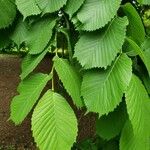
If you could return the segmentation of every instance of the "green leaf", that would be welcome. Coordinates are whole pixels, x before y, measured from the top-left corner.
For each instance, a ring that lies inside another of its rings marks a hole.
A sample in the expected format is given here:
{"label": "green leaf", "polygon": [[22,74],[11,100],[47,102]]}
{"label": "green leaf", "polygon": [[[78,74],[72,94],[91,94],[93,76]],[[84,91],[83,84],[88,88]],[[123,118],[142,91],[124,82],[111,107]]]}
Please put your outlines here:
{"label": "green leaf", "polygon": [[150,76],[150,48],[148,49],[143,52],[144,54],[145,61],[144,62],[148,71],[148,72]]}
{"label": "green leaf", "polygon": [[127,117],[126,114],[126,110],[124,106],[125,105],[120,105],[120,106],[106,116],[106,115],[103,116],[98,119],[96,123],[96,129],[97,133],[100,137],[104,139],[109,140],[117,136],[121,131],[123,127]]}
{"label": "green leaf", "polygon": [[29,33],[27,41],[27,45],[29,48],[29,53],[32,54],[37,54],[42,52],[47,45],[50,40],[52,36],[52,32],[55,25],[56,21],[55,19],[51,17],[46,17],[48,18],[43,18],[39,21],[34,24],[33,25],[31,29],[32,30],[29,30],[30,35]]}
{"label": "green leaf", "polygon": [[78,10],[83,4],[85,0],[68,0],[66,5],[65,8],[65,12],[69,14],[70,18],[74,15],[74,12],[75,14]]}
{"label": "green leaf", "polygon": [[10,37],[11,40],[15,42],[18,46],[27,40],[27,37],[29,33],[28,29],[27,22],[24,21],[24,23],[21,17],[18,21],[14,31],[13,32]]}
{"label": "green leaf", "polygon": [[150,5],[150,0],[138,0],[139,3],[145,5]]}
{"label": "green leaf", "polygon": [[14,0],[0,0],[0,28],[4,28],[9,26],[13,21],[16,15],[16,8]]}
{"label": "green leaf", "polygon": [[143,3],[145,5],[150,5],[150,0],[143,0],[142,4]]}
{"label": "green leaf", "polygon": [[11,114],[10,119],[17,125],[21,123],[32,109],[34,105],[38,99],[43,89],[47,83],[51,78],[51,76],[44,74],[39,73],[31,76],[25,80],[21,82],[18,88],[18,93],[19,91],[20,95],[15,96],[12,101],[11,106]]}
{"label": "green leaf", "polygon": [[36,2],[41,10],[43,11],[43,14],[47,13],[51,13],[57,11],[66,4],[67,0],[36,0]]}
{"label": "green leaf", "polygon": [[[130,83],[125,95],[126,97],[126,101],[127,109],[129,116],[130,121],[131,119],[131,123],[133,127],[134,132],[137,133],[145,133],[148,131],[144,131],[145,123],[145,119],[144,102],[145,104],[148,99],[149,101],[149,98],[146,90],[142,83],[137,76],[133,75]],[[141,136],[143,136],[142,134]]]}
{"label": "green leaf", "polygon": [[136,57],[138,55],[136,51],[134,50],[133,46],[130,45],[127,40],[126,40],[122,48],[122,51],[128,55],[128,56],[132,57]]}
{"label": "green leaf", "polygon": [[120,102],[121,102],[124,91],[125,92],[128,85],[130,81],[132,73],[132,63],[130,58],[128,58],[126,54],[121,54],[116,60],[112,66],[107,70],[106,71],[102,70],[95,70],[87,71],[83,77],[83,81],[81,91],[83,92],[81,92],[84,99],[85,105],[87,106],[87,110],[99,113],[99,115],[107,114],[115,109]]}
{"label": "green leaf", "polygon": [[18,9],[23,15],[24,19],[29,16],[33,15],[37,15],[41,13],[41,11],[37,5],[35,0],[16,0],[16,4]]}
{"label": "green leaf", "polygon": [[112,62],[120,51],[124,42],[126,31],[126,26],[128,23],[127,18],[125,17],[123,18],[116,18],[105,28],[99,31],[92,32],[88,33],[84,33],[80,38],[76,45],[74,57],[77,57],[77,59],[85,69],[87,69],[97,67],[102,67],[106,68],[109,64],[110,66]]}
{"label": "green leaf", "polygon": [[60,95],[49,90],[48,90],[38,103],[33,113],[32,120],[32,127],[33,135],[35,139],[35,141],[40,149],[41,150],[62,150],[60,149],[66,150],[70,150],[73,144],[76,140],[77,132],[77,120],[75,115],[72,109],[64,98]]}
{"label": "green leaf", "polygon": [[120,150],[149,150],[149,138],[145,138],[146,135],[147,137],[147,134],[143,135],[142,137],[137,134],[134,134],[133,131],[132,125],[130,121],[127,121],[123,129],[120,141]]}
{"label": "green leaf", "polygon": [[128,52],[126,53],[133,54],[131,53],[135,54],[133,56],[139,55],[142,60],[144,61],[145,60],[144,56],[143,51],[136,43],[136,42],[131,39],[127,37],[126,36],[126,40],[128,43]]}
{"label": "green leaf", "polygon": [[120,6],[121,0],[115,0],[112,4],[112,0],[95,0],[93,1],[89,0],[85,0],[85,2],[83,6],[81,8],[77,15],[78,19],[83,23],[82,29],[85,30],[95,30],[103,27],[116,15],[117,11],[118,10]]}
{"label": "green leaf", "polygon": [[23,59],[21,69],[22,67],[22,72],[20,76],[22,80],[28,76],[37,66],[39,64],[46,54],[48,50],[47,48],[46,50],[44,50],[41,54],[37,55],[33,55],[27,54],[27,56]]}
{"label": "green leaf", "polygon": [[72,65],[70,65],[68,61],[64,59],[58,58],[60,57],[55,57],[54,60],[54,66],[58,75],[64,86],[67,91],[72,98],[74,103],[79,107],[82,107],[83,105],[83,103],[81,99],[81,91],[80,93],[81,87],[81,78],[80,76]]}
{"label": "green leaf", "polygon": [[150,118],[149,120],[150,112],[150,98],[148,99],[147,100],[144,104],[145,104],[145,110],[146,114],[145,112],[146,116],[146,130],[148,131],[149,135],[150,138]]}
{"label": "green leaf", "polygon": [[142,47],[143,51],[144,50],[150,49],[150,36],[149,38],[145,38],[145,39],[141,47]]}
{"label": "green leaf", "polygon": [[127,29],[128,29],[127,31],[127,35],[133,39],[138,45],[140,45],[144,42],[145,36],[145,31],[141,18],[136,10],[131,4],[132,3],[126,3],[123,7],[122,6],[123,10],[127,16],[129,21],[129,25]]}
{"label": "green leaf", "polygon": [[[128,88],[125,95],[126,99],[127,110],[131,124],[126,126],[122,134],[121,143],[121,150],[134,150],[132,149],[141,150],[149,150],[149,136],[150,136],[148,131],[147,130],[146,122],[147,114],[148,113],[145,109],[145,105],[149,99],[147,92],[142,83],[137,76],[133,75]],[[127,139],[125,138],[128,137]]]}
{"label": "green leaf", "polygon": [[145,51],[142,50],[134,41],[129,38],[126,38],[127,41],[133,49],[137,55],[139,55],[141,59],[145,65],[150,76],[150,49],[149,49]]}

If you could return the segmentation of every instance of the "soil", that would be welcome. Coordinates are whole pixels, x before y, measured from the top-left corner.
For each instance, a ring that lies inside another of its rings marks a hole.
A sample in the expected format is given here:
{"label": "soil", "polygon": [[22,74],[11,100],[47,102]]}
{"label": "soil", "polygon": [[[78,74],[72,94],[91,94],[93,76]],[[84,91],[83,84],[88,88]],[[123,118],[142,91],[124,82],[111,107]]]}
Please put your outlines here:
{"label": "soil", "polygon": [[[30,123],[31,113],[20,126],[16,126],[10,121],[8,121],[10,114],[10,105],[12,98],[16,95],[17,95],[16,89],[19,83],[20,79],[19,80],[19,75],[21,71],[21,60],[23,59],[17,56],[9,55],[0,55],[0,150],[36,150],[36,149],[30,128],[31,128],[31,121]],[[80,141],[84,139],[89,137],[93,137],[95,134],[95,114],[89,114],[85,116],[84,115],[85,110],[77,110],[77,108],[71,103],[73,102],[69,102],[74,110],[77,116],[79,124],[79,131],[77,141]],[[45,58],[40,64],[35,71],[35,72],[39,72],[39,71],[44,73],[49,72],[52,65],[51,66],[52,63],[50,58]],[[51,84],[49,82],[45,90],[49,88]],[[68,95],[65,96],[69,99],[70,99]]]}

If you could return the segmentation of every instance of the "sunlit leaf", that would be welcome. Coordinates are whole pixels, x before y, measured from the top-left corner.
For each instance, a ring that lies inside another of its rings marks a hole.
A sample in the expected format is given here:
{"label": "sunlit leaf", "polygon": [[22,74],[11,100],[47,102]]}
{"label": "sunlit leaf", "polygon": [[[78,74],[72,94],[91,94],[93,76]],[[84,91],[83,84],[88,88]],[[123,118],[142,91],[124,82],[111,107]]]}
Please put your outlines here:
{"label": "sunlit leaf", "polygon": [[48,90],[41,99],[34,110],[32,117],[32,127],[33,135],[35,139],[35,141],[40,149],[41,150],[62,150],[60,149],[66,150],[70,150],[76,140],[77,132],[77,120],[75,115],[72,109],[64,98],[60,95],[49,90]]}

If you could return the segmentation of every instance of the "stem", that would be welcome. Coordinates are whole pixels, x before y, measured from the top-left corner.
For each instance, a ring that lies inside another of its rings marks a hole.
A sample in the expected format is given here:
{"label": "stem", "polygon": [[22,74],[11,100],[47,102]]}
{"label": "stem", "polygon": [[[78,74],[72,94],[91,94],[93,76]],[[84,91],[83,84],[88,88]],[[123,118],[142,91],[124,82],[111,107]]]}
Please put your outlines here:
{"label": "stem", "polygon": [[63,11],[64,18],[66,22],[67,29],[70,30],[70,25],[69,21],[64,12]]}
{"label": "stem", "polygon": [[52,74],[52,91],[56,90],[55,89],[54,84],[54,68],[53,66],[50,74]]}
{"label": "stem", "polygon": [[[52,91],[54,92],[55,91],[55,87],[54,74],[54,65],[53,63],[52,69],[50,73],[52,76]],[[55,38],[56,46],[55,44],[56,48],[54,52],[56,57],[57,56],[58,56],[57,52],[58,54],[57,41],[57,30],[55,33]]]}
{"label": "stem", "polygon": [[67,39],[68,47],[69,59],[71,63],[72,61],[72,54],[73,56],[72,52],[72,48],[70,38],[70,24],[69,20],[64,11],[62,11],[63,16],[65,20],[66,26],[66,28],[60,29],[60,33],[61,32],[65,35]]}

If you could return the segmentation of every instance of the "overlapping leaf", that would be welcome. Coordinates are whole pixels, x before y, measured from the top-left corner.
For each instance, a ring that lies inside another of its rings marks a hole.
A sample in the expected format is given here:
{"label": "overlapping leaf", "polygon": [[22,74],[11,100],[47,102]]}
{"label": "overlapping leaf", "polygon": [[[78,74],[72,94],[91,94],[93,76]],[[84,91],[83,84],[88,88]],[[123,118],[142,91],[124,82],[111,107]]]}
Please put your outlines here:
{"label": "overlapping leaf", "polygon": [[83,103],[81,99],[81,91],[80,93],[81,87],[81,78],[79,74],[77,72],[73,66],[71,66],[67,60],[59,58],[60,57],[55,57],[54,60],[54,66],[58,75],[64,86],[67,91],[72,98],[74,103],[79,107],[82,107],[83,105]]}
{"label": "overlapping leaf", "polygon": [[44,50],[41,54],[37,55],[33,55],[27,54],[27,56],[23,59],[22,66],[22,72],[20,76],[22,80],[28,76],[37,66],[39,64],[46,54],[48,50],[47,48],[46,50]]}
{"label": "overlapping leaf", "polygon": [[144,51],[132,40],[130,38],[126,38],[128,42],[132,48],[132,49],[136,54],[140,56],[141,59],[145,65],[148,71],[148,72],[150,76],[150,49],[148,49]]}
{"label": "overlapping leaf", "polygon": [[36,0],[16,0],[16,3],[17,7],[19,10],[23,15],[24,19],[29,16],[33,15],[37,15],[41,13],[41,11],[37,5],[36,2]]}
{"label": "overlapping leaf", "polygon": [[0,28],[4,28],[9,26],[13,21],[16,15],[16,11],[15,0],[0,0]]}
{"label": "overlapping leaf", "polygon": [[20,95],[15,96],[12,101],[11,106],[11,114],[10,119],[16,124],[20,124],[25,118],[31,110],[38,99],[42,91],[46,84],[51,78],[50,76],[45,74],[42,74],[38,73],[40,74],[36,74],[32,76],[31,76],[25,80],[21,82],[18,88],[18,93],[19,91]]}
{"label": "overlapping leaf", "polygon": [[68,0],[65,8],[65,11],[69,14],[70,18],[75,14],[73,13],[76,13],[80,7],[81,7],[85,0],[77,0],[79,1],[75,0]]}
{"label": "overlapping leaf", "polygon": [[82,95],[84,99],[85,104],[87,107],[88,111],[98,112],[100,115],[107,114],[115,109],[120,102],[121,102],[124,91],[125,92],[128,85],[130,81],[132,73],[132,63],[130,59],[125,55],[127,54],[123,54],[119,56],[114,63],[109,69],[105,71],[101,70],[95,70],[87,71],[83,77],[83,81],[81,91],[82,89]]}
{"label": "overlapping leaf", "polygon": [[146,66],[150,76],[150,48],[146,50],[145,49],[144,54],[145,62],[144,62]]}
{"label": "overlapping leaf", "polygon": [[37,144],[40,149],[41,150],[62,150],[60,149],[66,150],[70,150],[73,144],[76,140],[77,132],[77,120],[75,115],[72,109],[64,98],[60,95],[49,90],[48,90],[38,103],[33,113],[32,120],[32,127],[33,135]]}
{"label": "overlapping leaf", "polygon": [[43,11],[43,14],[47,13],[51,13],[57,11],[66,4],[67,0],[36,0],[36,2],[41,10]]}
{"label": "overlapping leaf", "polygon": [[110,66],[112,62],[115,58],[119,52],[123,45],[126,33],[126,27],[128,23],[128,22],[126,17],[122,18],[116,18],[105,28],[99,31],[88,33],[84,33],[80,38],[76,45],[74,57],[77,57],[77,59],[85,69],[96,67],[104,67],[106,68],[109,64]]}
{"label": "overlapping leaf", "polygon": [[[149,140],[149,133],[147,130],[147,122],[146,124],[147,114],[148,113],[145,109],[145,105],[149,99],[148,95],[145,89],[140,80],[137,76],[133,75],[125,96],[126,96],[126,100],[127,110],[129,117],[131,125],[126,125],[124,130],[122,134],[121,143],[121,150],[129,150],[133,149],[140,150],[148,150],[150,149]],[[126,139],[124,138],[129,137]]]}
{"label": "overlapping leaf", "polygon": [[55,25],[55,21],[56,21],[55,19],[51,17],[46,17],[48,18],[43,18],[39,21],[34,24],[33,25],[31,29],[30,31],[29,29],[30,35],[29,33],[27,41],[27,45],[29,48],[29,53],[32,54],[37,54],[42,52],[50,40],[51,38],[53,29]]}
{"label": "overlapping leaf", "polygon": [[138,45],[140,45],[144,42],[145,36],[145,31],[141,18],[136,10],[131,4],[132,3],[127,3],[122,7],[129,20],[129,24],[127,32],[128,36],[131,36],[133,40],[137,42]]}
{"label": "overlapping leaf", "polygon": [[77,15],[78,19],[83,23],[82,29],[85,30],[95,30],[103,27],[116,15],[117,11],[118,10],[120,6],[121,0],[116,0],[112,2],[112,0],[94,0],[85,0],[85,2],[81,9],[80,10]]}
{"label": "overlapping leaf", "polygon": [[142,47],[143,51],[144,50],[150,49],[150,37],[149,37],[145,38],[145,39],[141,47]]}
{"label": "overlapping leaf", "polygon": [[97,120],[96,125],[96,130],[98,135],[104,139],[109,140],[113,138],[118,135],[121,131],[123,127],[127,117],[126,115],[126,111],[123,104],[122,103],[119,107],[112,112],[107,115],[107,116],[105,115],[101,117]]}
{"label": "overlapping leaf", "polygon": [[144,137],[139,136],[138,134],[134,134],[131,122],[129,121],[127,121],[123,129],[120,141],[120,150],[149,150],[149,138],[145,138],[145,136],[147,136],[148,131],[147,133],[142,136]]}
{"label": "overlapping leaf", "polygon": [[[144,131],[145,123],[145,118],[144,103],[146,103],[149,98],[147,93],[141,81],[134,75],[133,74],[130,84],[126,93],[126,99],[127,109],[129,116],[130,121],[131,119],[131,123],[133,127],[133,132],[138,133],[145,133],[148,131]],[[140,134],[139,135],[140,137]]]}
{"label": "overlapping leaf", "polygon": [[148,0],[138,0],[138,2],[144,5],[150,5],[150,1]]}
{"label": "overlapping leaf", "polygon": [[145,107],[144,111],[145,109],[146,119],[146,129],[148,132],[150,138],[150,118],[149,120],[150,112],[150,98],[148,99],[147,100],[144,104],[145,105],[144,109]]}
{"label": "overlapping leaf", "polygon": [[148,0],[143,0],[142,3],[146,5],[150,5],[150,1]]}
{"label": "overlapping leaf", "polygon": [[27,22],[24,21],[24,23],[21,17],[18,21],[14,31],[13,32],[10,37],[12,41],[14,41],[19,47],[19,45],[27,40],[27,37],[29,33],[28,29]]}

